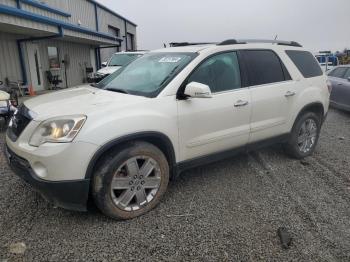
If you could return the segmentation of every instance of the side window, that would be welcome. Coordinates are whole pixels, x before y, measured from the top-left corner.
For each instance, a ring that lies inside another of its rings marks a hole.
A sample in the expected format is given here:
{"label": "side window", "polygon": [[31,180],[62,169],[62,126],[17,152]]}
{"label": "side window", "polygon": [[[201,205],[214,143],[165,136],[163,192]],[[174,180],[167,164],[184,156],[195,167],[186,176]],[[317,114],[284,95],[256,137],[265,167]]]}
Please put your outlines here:
{"label": "side window", "polygon": [[344,78],[344,74],[345,74],[348,68],[346,67],[340,67],[333,70],[333,71],[329,73],[329,77],[330,76],[338,78]]}
{"label": "side window", "polygon": [[305,51],[291,50],[287,50],[286,52],[287,54],[296,66],[301,73],[305,78],[310,78],[314,77],[321,76],[323,73],[320,67],[320,66],[314,56],[309,52]]}
{"label": "side window", "polygon": [[280,59],[273,51],[267,50],[244,50],[242,52],[244,56],[245,61],[247,65],[250,86],[262,85],[271,83],[280,82],[291,79],[289,74],[287,70],[283,64]]}
{"label": "side window", "polygon": [[213,93],[231,90],[241,88],[241,80],[238,59],[236,52],[230,52],[217,55],[210,58],[200,65],[191,75],[188,80],[188,83],[193,82],[197,82],[208,85]]}

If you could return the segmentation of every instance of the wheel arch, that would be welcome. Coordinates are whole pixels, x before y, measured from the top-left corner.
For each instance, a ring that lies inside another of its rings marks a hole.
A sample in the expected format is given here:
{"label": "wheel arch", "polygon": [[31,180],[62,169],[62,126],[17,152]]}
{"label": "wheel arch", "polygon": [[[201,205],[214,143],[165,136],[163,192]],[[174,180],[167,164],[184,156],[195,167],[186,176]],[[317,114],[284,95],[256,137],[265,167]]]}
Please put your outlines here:
{"label": "wheel arch", "polygon": [[300,111],[297,117],[298,117],[302,114],[307,111],[310,111],[321,115],[321,117],[324,116],[325,112],[325,109],[322,103],[320,102],[313,102],[303,107]]}
{"label": "wheel arch", "polygon": [[168,161],[170,170],[170,175],[176,174],[176,159],[174,147],[169,137],[162,133],[158,132],[140,132],[138,133],[132,134],[121,137],[110,141],[101,147],[93,156],[90,161],[86,171],[85,178],[90,179],[94,172],[97,164],[107,153],[117,149],[117,148],[122,146],[128,143],[138,141],[147,142],[159,148],[164,154]]}
{"label": "wheel arch", "polygon": [[321,121],[322,122],[323,122],[325,115],[325,110],[324,105],[320,102],[315,102],[308,104],[303,107],[299,112],[294,119],[293,124],[293,128],[300,116],[301,116],[306,112],[313,112],[319,115],[320,115]]}

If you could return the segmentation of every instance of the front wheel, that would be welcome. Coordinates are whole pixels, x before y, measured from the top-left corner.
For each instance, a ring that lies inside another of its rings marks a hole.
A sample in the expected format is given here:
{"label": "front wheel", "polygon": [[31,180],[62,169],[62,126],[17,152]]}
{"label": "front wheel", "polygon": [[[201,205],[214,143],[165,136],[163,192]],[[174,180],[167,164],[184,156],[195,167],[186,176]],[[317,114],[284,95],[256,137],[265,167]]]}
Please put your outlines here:
{"label": "front wheel", "polygon": [[108,216],[115,219],[131,219],[144,214],[152,209],[159,203],[167,188],[169,180],[169,168],[167,160],[161,150],[151,144],[143,142],[136,142],[126,146],[118,152],[114,152],[104,158],[99,165],[93,179],[92,190],[93,196],[96,204],[101,211]]}
{"label": "front wheel", "polygon": [[293,128],[289,142],[285,145],[285,149],[288,154],[294,158],[301,159],[311,155],[314,151],[316,147],[319,138],[321,127],[321,118],[316,114],[312,112],[307,112],[298,118]]}

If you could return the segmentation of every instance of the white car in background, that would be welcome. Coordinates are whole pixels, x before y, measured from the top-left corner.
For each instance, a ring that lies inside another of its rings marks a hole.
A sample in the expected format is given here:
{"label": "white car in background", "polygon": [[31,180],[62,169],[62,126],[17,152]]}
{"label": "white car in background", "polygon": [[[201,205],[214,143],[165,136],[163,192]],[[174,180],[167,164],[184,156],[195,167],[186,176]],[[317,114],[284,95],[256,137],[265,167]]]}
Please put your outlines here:
{"label": "white car in background", "polygon": [[122,52],[116,53],[106,62],[102,63],[102,68],[96,72],[96,78],[100,80],[115,72],[124,66],[128,64],[138,58],[144,55],[147,52],[141,51],[139,52]]}

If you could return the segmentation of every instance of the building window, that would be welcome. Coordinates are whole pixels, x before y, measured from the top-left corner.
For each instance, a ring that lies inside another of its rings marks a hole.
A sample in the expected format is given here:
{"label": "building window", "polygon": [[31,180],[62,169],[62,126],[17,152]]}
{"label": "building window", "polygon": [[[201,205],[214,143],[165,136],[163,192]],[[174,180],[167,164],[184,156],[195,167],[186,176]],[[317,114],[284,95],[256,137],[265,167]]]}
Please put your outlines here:
{"label": "building window", "polygon": [[[109,25],[108,28],[109,33],[114,36],[119,37],[120,37],[120,29],[116,27],[112,26]],[[120,47],[119,45],[116,49],[116,52],[120,52]]]}
{"label": "building window", "polygon": [[127,33],[127,50],[130,51],[134,51],[135,49],[134,39],[134,35],[130,33]]}
{"label": "building window", "polygon": [[48,47],[48,51],[49,65],[50,70],[55,70],[60,69],[60,65],[58,49],[57,47]]}

